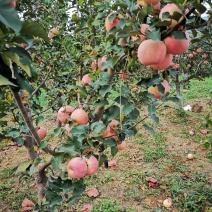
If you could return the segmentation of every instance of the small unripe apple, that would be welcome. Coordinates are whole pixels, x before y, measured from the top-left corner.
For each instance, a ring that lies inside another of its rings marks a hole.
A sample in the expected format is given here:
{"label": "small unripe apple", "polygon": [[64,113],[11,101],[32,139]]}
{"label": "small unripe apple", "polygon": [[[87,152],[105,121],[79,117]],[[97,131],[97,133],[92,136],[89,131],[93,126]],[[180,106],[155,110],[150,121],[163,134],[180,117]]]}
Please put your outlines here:
{"label": "small unripe apple", "polygon": [[189,153],[187,157],[190,161],[191,160],[194,158],[194,155],[191,153]]}
{"label": "small unripe apple", "polygon": [[47,133],[46,129],[41,127],[37,132],[37,133],[41,140],[42,140],[46,137]]}
{"label": "small unripe apple", "polygon": [[67,171],[69,176],[76,179],[79,179],[85,176],[87,172],[87,163],[80,157],[74,157],[76,158],[72,158],[69,162],[67,166]]}
{"label": "small unripe apple", "polygon": [[72,122],[76,124],[76,125],[80,125],[87,124],[89,119],[88,114],[82,109],[76,109],[72,112],[71,117]]}
{"label": "small unripe apple", "polygon": [[172,199],[170,198],[168,198],[163,201],[163,206],[166,208],[170,208],[172,205]]}
{"label": "small unripe apple", "polygon": [[117,147],[119,151],[123,150],[127,147],[127,143],[124,141],[123,141],[119,144],[117,144]]}
{"label": "small unripe apple", "polygon": [[86,158],[85,156],[84,160],[86,161],[87,165],[87,170],[86,175],[91,175],[95,173],[98,169],[99,165],[99,163],[95,156],[91,155],[93,156],[90,156],[90,158]]}
{"label": "small unripe apple", "polygon": [[209,62],[205,60],[206,61],[203,61],[204,66],[205,65]]}

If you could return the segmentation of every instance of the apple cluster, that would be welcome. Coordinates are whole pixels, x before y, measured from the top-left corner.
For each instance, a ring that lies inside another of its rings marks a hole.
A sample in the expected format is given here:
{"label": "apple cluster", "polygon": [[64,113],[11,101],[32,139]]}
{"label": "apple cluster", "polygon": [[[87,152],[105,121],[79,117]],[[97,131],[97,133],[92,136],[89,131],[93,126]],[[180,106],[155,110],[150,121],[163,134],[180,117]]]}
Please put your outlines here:
{"label": "apple cluster", "polygon": [[[154,30],[147,24],[140,24],[140,31],[137,36],[132,36],[132,41],[139,40],[140,44],[137,53],[138,61],[142,64],[150,67],[154,70],[162,71],[170,66],[170,65],[175,68],[180,68],[172,62],[173,56],[174,55],[182,54],[188,49],[190,40],[189,35],[187,31],[184,32],[185,38],[183,39],[177,39],[172,35],[169,36],[162,40],[153,40],[148,38],[146,34],[149,30],[151,32]],[[182,17],[178,20],[181,21],[183,17],[182,12],[175,3],[171,3],[167,4],[160,10],[160,0],[138,0],[138,5],[142,6],[150,4],[154,6],[153,13],[157,10],[159,11],[159,20],[166,21],[170,23],[167,27],[167,29],[173,29],[179,22],[175,20],[170,18],[163,18],[163,14],[168,12],[171,16],[176,12],[182,15]],[[105,20],[105,26],[107,33],[114,27],[119,25],[120,19],[124,17],[120,15],[115,16],[113,20],[108,19],[114,13],[110,13]],[[153,94],[154,94],[157,99],[160,99],[160,94],[157,86],[149,87],[148,91]],[[167,81],[163,81],[161,84],[165,87],[165,93],[169,91],[169,87]],[[183,30],[179,26],[177,30]]]}
{"label": "apple cluster", "polygon": [[83,158],[79,157],[75,157],[70,160],[67,166],[67,170],[68,174],[71,178],[78,179],[79,179],[85,176],[86,175],[88,176],[94,174],[98,169],[99,165],[98,161],[95,156],[94,157],[93,155],[88,158],[84,157]]}

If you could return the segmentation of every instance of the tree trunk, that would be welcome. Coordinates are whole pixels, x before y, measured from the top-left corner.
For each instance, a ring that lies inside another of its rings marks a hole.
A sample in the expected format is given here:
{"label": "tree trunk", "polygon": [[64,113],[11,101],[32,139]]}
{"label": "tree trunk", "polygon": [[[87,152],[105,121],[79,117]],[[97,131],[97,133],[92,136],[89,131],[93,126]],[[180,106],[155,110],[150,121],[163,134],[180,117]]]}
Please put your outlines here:
{"label": "tree trunk", "polygon": [[[180,84],[179,79],[179,74],[177,74],[175,80],[176,88],[177,96],[181,96]],[[179,110],[182,110],[182,104],[181,99],[178,103]]]}

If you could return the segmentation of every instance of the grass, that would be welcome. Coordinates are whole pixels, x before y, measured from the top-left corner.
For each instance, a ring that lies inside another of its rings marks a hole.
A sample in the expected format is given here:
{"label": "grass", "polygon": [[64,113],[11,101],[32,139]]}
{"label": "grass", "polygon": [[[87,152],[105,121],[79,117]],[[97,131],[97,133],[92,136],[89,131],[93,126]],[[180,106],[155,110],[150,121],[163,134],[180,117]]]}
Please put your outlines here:
{"label": "grass", "polygon": [[211,88],[212,82],[212,77],[208,78],[206,78],[201,81],[197,80],[194,79],[190,81],[189,86],[189,87],[186,93],[183,93],[183,96],[184,100],[198,99],[205,98],[210,98],[212,95],[212,86]]}

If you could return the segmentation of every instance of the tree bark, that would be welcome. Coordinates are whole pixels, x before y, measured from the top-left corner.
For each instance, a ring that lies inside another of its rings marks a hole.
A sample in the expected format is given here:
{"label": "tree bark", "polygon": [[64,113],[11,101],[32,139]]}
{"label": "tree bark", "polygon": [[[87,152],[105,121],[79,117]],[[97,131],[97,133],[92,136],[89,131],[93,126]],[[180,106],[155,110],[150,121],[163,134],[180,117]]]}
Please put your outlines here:
{"label": "tree bark", "polygon": [[[37,132],[34,127],[32,122],[28,115],[27,111],[22,102],[18,92],[13,90],[11,86],[10,85],[10,89],[13,94],[14,97],[21,113],[24,120],[29,129],[30,132],[37,143],[38,145],[41,141],[40,138],[37,133]],[[55,152],[52,150],[47,146],[48,147],[43,148],[44,153],[45,152],[53,155]]]}

